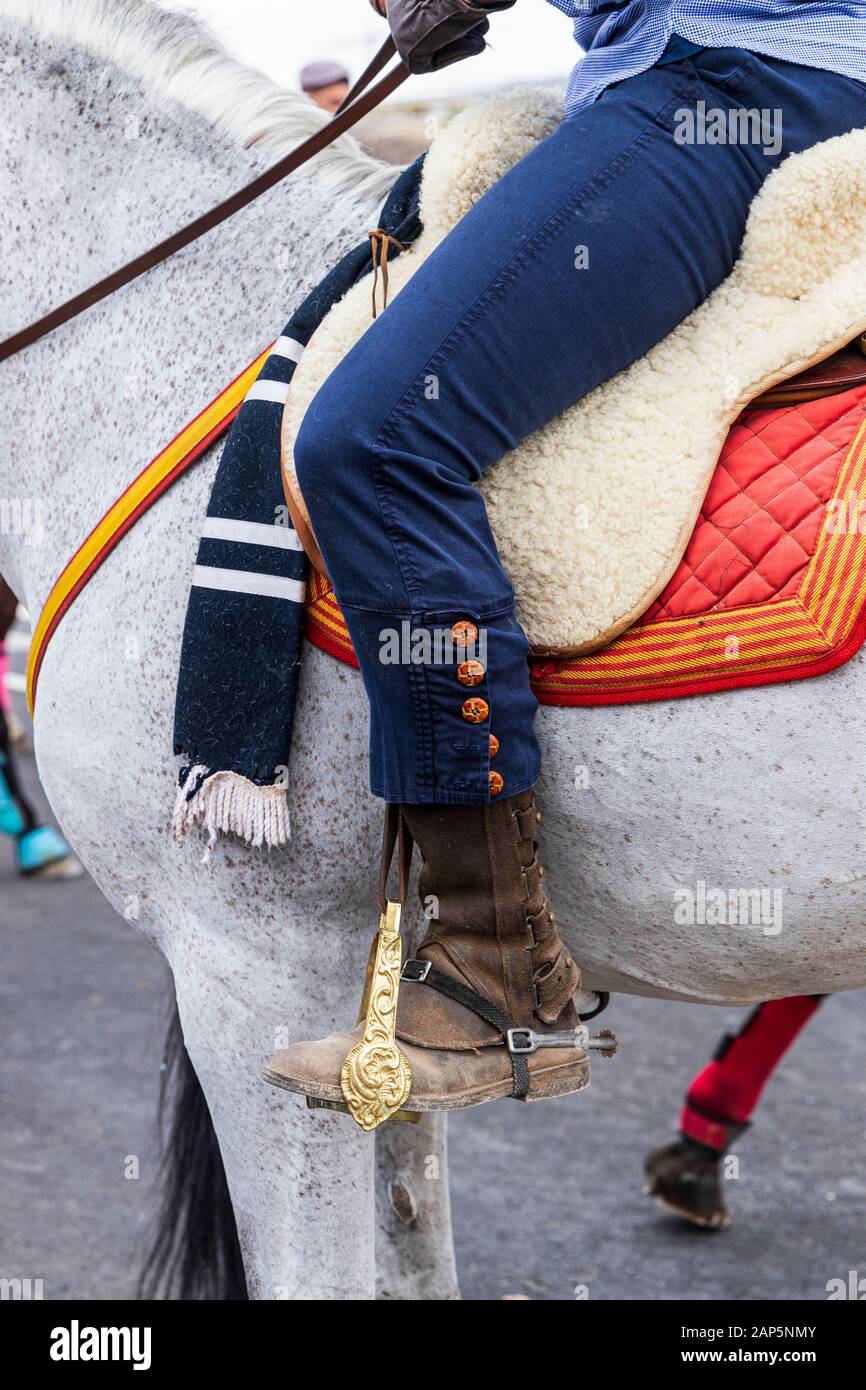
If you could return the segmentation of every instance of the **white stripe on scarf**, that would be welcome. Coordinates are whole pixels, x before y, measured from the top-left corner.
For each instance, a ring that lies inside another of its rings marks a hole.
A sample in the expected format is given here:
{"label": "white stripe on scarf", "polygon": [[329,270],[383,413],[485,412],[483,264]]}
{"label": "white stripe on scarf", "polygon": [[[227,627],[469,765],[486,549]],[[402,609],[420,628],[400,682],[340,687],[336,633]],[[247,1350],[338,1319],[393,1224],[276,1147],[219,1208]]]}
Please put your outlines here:
{"label": "white stripe on scarf", "polygon": [[273,345],[270,355],[274,355],[287,358],[295,363],[299,362],[304,351],[304,345],[293,338],[281,335]]}
{"label": "white stripe on scarf", "polygon": [[244,403],[252,401],[263,401],[276,403],[284,405],[287,399],[290,384],[278,381],[258,379],[251,387],[244,399]]}
{"label": "white stripe on scarf", "polygon": [[301,551],[303,547],[296,531],[291,527],[272,524],[258,523],[236,519],[217,517],[206,517],[201,534],[203,538],[244,543],[288,550]]}
{"label": "white stripe on scarf", "polygon": [[280,576],[227,569],[197,564],[193,571],[192,584],[199,587],[283,599],[303,604],[306,596],[306,582]]}

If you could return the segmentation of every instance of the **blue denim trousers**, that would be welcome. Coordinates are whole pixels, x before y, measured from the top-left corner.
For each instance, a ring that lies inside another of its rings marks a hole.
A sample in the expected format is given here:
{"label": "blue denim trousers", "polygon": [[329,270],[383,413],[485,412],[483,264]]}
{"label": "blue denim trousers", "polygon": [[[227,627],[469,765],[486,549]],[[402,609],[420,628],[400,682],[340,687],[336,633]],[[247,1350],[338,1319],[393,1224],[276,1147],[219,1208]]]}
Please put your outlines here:
{"label": "blue denim trousers", "polygon": [[[539,777],[540,751],[533,727],[537,706],[528,681],[528,644],[514,613],[514,592],[500,561],[477,483],[483,471],[540,426],[650,349],[706,298],[733,268],[754,194],[782,157],[866,123],[866,86],[846,77],[732,49],[709,49],[621,82],[562,125],[503,177],[454,228],[325,382],[306,413],[295,447],[298,479],[357,654],[370,705],[371,791],[392,803],[477,803],[529,789]],[[682,142],[683,114],[701,102],[710,110],[767,109],[777,130],[754,143]]]}

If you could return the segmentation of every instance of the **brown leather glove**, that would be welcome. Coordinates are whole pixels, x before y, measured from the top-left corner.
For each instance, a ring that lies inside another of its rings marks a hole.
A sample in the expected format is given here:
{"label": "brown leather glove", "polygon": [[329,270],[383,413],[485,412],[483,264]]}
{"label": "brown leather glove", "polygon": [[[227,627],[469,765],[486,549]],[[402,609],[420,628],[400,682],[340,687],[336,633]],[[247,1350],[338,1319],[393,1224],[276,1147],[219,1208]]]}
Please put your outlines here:
{"label": "brown leather glove", "polygon": [[484,38],[490,22],[483,16],[488,11],[509,8],[516,0],[495,0],[491,3],[475,3],[471,0],[387,0],[387,16],[396,47],[404,62],[413,73],[425,73],[438,70],[452,63],[481,52],[486,47]]}

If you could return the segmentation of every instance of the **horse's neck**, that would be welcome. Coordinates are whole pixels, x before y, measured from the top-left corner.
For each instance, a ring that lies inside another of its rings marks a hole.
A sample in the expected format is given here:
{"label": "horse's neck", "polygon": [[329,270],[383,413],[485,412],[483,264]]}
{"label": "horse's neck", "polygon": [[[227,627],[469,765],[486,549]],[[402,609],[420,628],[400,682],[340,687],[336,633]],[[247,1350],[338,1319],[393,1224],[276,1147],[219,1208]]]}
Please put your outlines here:
{"label": "horse's neck", "polygon": [[[0,368],[3,408],[0,425],[0,568],[32,609],[40,604],[62,565],[106,508],[154,454],[274,337],[310,285],[371,223],[379,197],[370,197],[370,160],[358,159],[358,185],[367,191],[362,206],[344,192],[336,198],[322,163],[300,173],[192,247]],[[136,80],[65,44],[50,43],[0,18],[0,52],[7,54],[0,91],[0,237],[0,335],[4,336],[108,272],[242,185],[268,160],[232,144],[189,110],[150,96]]]}

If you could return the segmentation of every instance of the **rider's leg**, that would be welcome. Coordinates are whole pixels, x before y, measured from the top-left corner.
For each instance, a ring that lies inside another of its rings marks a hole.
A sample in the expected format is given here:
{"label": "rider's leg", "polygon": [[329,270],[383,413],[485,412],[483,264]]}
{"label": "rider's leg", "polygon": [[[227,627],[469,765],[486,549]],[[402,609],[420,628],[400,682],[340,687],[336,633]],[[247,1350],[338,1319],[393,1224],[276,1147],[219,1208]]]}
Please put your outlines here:
{"label": "rider's leg", "polygon": [[[547,420],[648,350],[709,294],[733,266],[753,196],[781,156],[866,121],[866,90],[850,80],[730,50],[720,50],[629,78],[559,128],[498,182],[447,237],[347,356],[314,398],[294,450],[299,482],[354,643],[371,706],[371,783],[374,794],[401,806],[426,859],[430,895],[447,905],[420,952],[437,970],[401,993],[400,1024],[428,1054],[418,1060],[413,1099],[441,1105],[470,1103],[512,1083],[501,1026],[470,1016],[481,994],[514,1022],[571,1027],[570,996],[576,984],[537,884],[530,793],[540,770],[524,638],[476,484],[482,472]],[[784,112],[783,146],[683,144],[675,136],[683,114],[700,101],[715,109],[768,108]],[[321,1080],[330,1096],[340,1044],[283,1057],[284,1083],[303,1090]],[[460,1001],[437,993],[444,972],[464,986]],[[423,1086],[434,1069],[442,1085],[428,1097]],[[550,999],[538,988],[553,970]]]}
{"label": "rider's leg", "polygon": [[766,1084],[797,1036],[827,996],[793,996],[765,1003],[753,1010],[738,1033],[724,1035],[713,1059],[691,1082],[681,1115],[679,1139],[650,1152],[645,1163],[650,1191],[670,1209],[701,1225],[721,1228],[730,1222],[720,1182],[719,1161],[735,1138],[749,1125]]}

